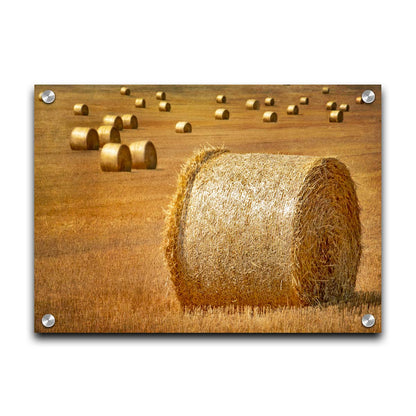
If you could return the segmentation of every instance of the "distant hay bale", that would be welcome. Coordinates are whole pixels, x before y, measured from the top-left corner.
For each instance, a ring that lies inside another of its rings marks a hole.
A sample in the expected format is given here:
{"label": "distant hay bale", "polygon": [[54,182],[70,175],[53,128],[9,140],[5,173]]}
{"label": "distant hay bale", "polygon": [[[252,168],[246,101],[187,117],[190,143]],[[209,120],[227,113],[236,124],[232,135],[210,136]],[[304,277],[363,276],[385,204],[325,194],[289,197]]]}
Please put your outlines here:
{"label": "distant hay bale", "polygon": [[176,133],[191,133],[192,131],[192,127],[190,123],[185,121],[179,121],[181,122],[177,122],[175,129]]}
{"label": "distant hay bale", "polygon": [[132,114],[123,114],[121,117],[124,129],[137,129],[138,127],[138,120],[136,116]]}
{"label": "distant hay bale", "polygon": [[343,120],[343,111],[334,110],[336,111],[331,111],[329,117],[329,121],[332,122],[342,122]]}
{"label": "distant hay bale", "polygon": [[265,105],[268,106],[274,106],[275,102],[274,98],[270,97],[266,97],[265,100]]}
{"label": "distant hay bale", "polygon": [[146,102],[144,98],[137,98],[135,101],[135,107],[140,108],[146,108]]}
{"label": "distant hay bale", "polygon": [[77,127],[72,130],[70,140],[70,146],[72,150],[99,150],[99,137],[97,132],[95,129],[87,127]]}
{"label": "distant hay bale", "polygon": [[217,103],[226,103],[226,96],[224,95],[217,95],[216,100]]}
{"label": "distant hay bale", "polygon": [[131,92],[129,88],[125,87],[121,87],[120,92],[123,95],[130,95]]}
{"label": "distant hay bale", "polygon": [[138,141],[130,144],[129,146],[131,154],[132,162],[132,169],[155,169],[157,165],[157,155],[155,147],[151,141],[145,141]]}
{"label": "distant hay bale", "polygon": [[102,148],[105,144],[110,143],[119,143],[121,142],[119,130],[114,127],[110,125],[106,125],[104,126],[100,126],[97,130],[97,131],[99,138],[99,144]]}
{"label": "distant hay bale", "polygon": [[103,146],[101,151],[100,162],[101,170],[107,172],[117,172],[124,171],[128,172],[131,171],[132,164],[132,160],[130,150],[128,146],[123,144],[117,143],[108,143]]}
{"label": "distant hay bale", "polygon": [[156,91],[156,99],[161,100],[166,100],[166,93],[162,91],[158,91],[157,93]]}
{"label": "distant hay bale", "polygon": [[116,129],[121,130],[123,129],[123,122],[120,116],[116,115],[105,115],[103,119],[103,123],[106,125],[110,125],[115,127]]}
{"label": "distant hay bale", "polygon": [[254,99],[248,99],[246,102],[246,109],[251,110],[258,110],[260,107],[260,102],[258,100]]}
{"label": "distant hay bale", "polygon": [[170,112],[171,108],[171,106],[169,102],[163,101],[159,103],[159,111]]}
{"label": "distant hay bale", "polygon": [[328,94],[330,90],[329,91],[329,87],[323,87],[322,90],[323,95],[324,94]]}
{"label": "distant hay bale", "polygon": [[272,111],[266,111],[263,115],[263,121],[266,122],[277,122],[277,113]]}
{"label": "distant hay bale", "polygon": [[89,114],[89,109],[87,105],[85,104],[75,104],[73,110],[75,115],[85,115],[85,116]]}
{"label": "distant hay bale", "polygon": [[349,108],[349,104],[342,104],[339,106],[339,110],[344,112],[348,112],[350,107]]}
{"label": "distant hay bale", "polygon": [[297,115],[299,113],[299,109],[297,105],[289,105],[287,108],[287,114],[290,115]]}
{"label": "distant hay bale", "polygon": [[326,103],[326,109],[329,110],[335,110],[337,106],[336,102],[334,101],[330,101]]}
{"label": "distant hay bale", "polygon": [[309,98],[307,97],[300,97],[300,100],[299,101],[301,105],[308,105],[309,103]]}
{"label": "distant hay bale", "polygon": [[183,307],[237,305],[277,306],[282,305],[307,305],[346,299],[354,290],[361,251],[361,227],[355,186],[345,165],[336,159],[292,155],[254,154],[232,154],[223,149],[213,148],[199,151],[185,164],[179,176],[176,193],[167,211],[164,244],[165,258],[178,299]]}
{"label": "distant hay bale", "polygon": [[360,96],[356,97],[356,100],[355,100],[357,104],[362,104],[363,102],[362,96]]}
{"label": "distant hay bale", "polygon": [[229,111],[226,109],[217,109],[215,112],[215,119],[220,120],[228,120],[229,118]]}

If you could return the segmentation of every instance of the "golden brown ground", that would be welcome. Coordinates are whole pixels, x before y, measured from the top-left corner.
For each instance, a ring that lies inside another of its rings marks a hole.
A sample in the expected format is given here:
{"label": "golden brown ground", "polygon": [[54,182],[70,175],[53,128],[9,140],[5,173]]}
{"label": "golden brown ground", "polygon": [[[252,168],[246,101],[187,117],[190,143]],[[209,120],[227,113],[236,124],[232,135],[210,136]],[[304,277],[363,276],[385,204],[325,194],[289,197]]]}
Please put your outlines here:
{"label": "golden brown ground", "polygon": [[[331,86],[329,94],[321,94],[321,86],[152,86],[131,86],[131,96],[121,96],[118,86],[35,86],[35,138],[34,149],[35,171],[35,331],[42,332],[381,332],[381,90],[379,86]],[[168,274],[160,248],[164,221],[164,212],[175,189],[177,175],[184,160],[203,144],[224,145],[233,152],[262,152],[328,156],[336,156],[348,166],[357,186],[358,197],[362,208],[361,219],[363,226],[363,254],[356,287],[357,297],[350,304],[265,311],[247,308],[243,311],[213,310],[206,312],[183,313],[168,280]],[[103,116],[108,113],[135,113],[139,120],[139,130],[123,130],[120,137],[123,143],[147,139],[155,144],[158,154],[158,169],[126,173],[104,173],[100,171],[99,151],[71,151],[69,144],[70,131],[77,126],[98,127]],[[330,100],[350,104],[350,112],[344,114],[344,123],[329,123],[325,103]],[[165,91],[172,108],[170,113],[159,112],[155,92],[161,89]],[[355,97],[368,87],[376,92],[376,101],[370,105],[355,103]],[[308,106],[299,105],[300,115],[286,116],[286,105],[298,103],[299,96],[309,96],[310,102]],[[37,100],[38,93],[48,88],[55,91],[57,98],[54,104],[47,105]],[[74,103],[85,102],[91,111],[89,116],[74,116],[72,110]],[[176,121],[189,121],[193,128],[192,134],[176,134],[175,127]],[[57,322],[52,329],[45,329],[40,323],[44,313],[54,313]],[[372,312],[376,318],[376,325],[368,330],[361,325],[361,315]],[[278,113],[278,123],[262,123],[262,112],[272,109]],[[245,110],[246,98],[258,98],[261,102],[260,111]],[[214,110],[222,107],[230,110],[230,120],[214,120]],[[147,109],[134,108],[136,97],[146,98]],[[274,96],[275,107],[264,107],[265,96]],[[227,104],[216,104],[216,94],[226,94]]]}

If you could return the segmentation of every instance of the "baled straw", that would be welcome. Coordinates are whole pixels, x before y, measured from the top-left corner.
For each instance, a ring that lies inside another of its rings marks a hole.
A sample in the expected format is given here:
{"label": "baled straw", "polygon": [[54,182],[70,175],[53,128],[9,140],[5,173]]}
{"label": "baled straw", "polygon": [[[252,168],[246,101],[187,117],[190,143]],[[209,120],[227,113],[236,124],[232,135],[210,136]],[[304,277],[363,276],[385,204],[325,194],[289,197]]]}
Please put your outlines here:
{"label": "baled straw", "polygon": [[75,104],[73,110],[75,115],[88,115],[89,113],[89,109],[87,105],[85,104]]}
{"label": "baled straw", "polygon": [[161,100],[166,100],[166,93],[162,91],[158,91],[157,93],[156,91],[156,99]]}
{"label": "baled straw", "polygon": [[146,102],[144,98],[137,98],[135,101],[135,107],[140,108],[146,108]]}
{"label": "baled straw", "polygon": [[258,100],[254,99],[248,99],[246,102],[246,109],[253,110],[258,110],[260,107],[260,102]]}
{"label": "baled straw", "polygon": [[300,100],[299,101],[301,105],[308,105],[309,103],[309,98],[307,97],[300,97]]}
{"label": "baled straw", "polygon": [[125,87],[121,87],[120,92],[123,95],[130,95],[131,92],[129,88]]}
{"label": "baled straw", "polygon": [[297,105],[289,105],[287,108],[287,114],[290,115],[297,115],[299,111],[299,109]]}
{"label": "baled straw", "polygon": [[363,102],[362,96],[360,96],[356,97],[356,100],[355,100],[357,104],[362,104]]}
{"label": "baled straw", "polygon": [[229,118],[229,111],[226,109],[217,109],[215,112],[215,119],[220,120],[228,120]]}
{"label": "baled straw", "polygon": [[329,121],[332,122],[342,122],[343,120],[343,111],[334,110],[336,111],[331,111],[329,117]]}
{"label": "baled straw", "polygon": [[102,171],[109,172],[131,171],[132,164],[132,160],[129,147],[126,145],[118,143],[108,143],[103,146],[101,151],[100,164]]}
{"label": "baled straw", "polygon": [[137,141],[129,145],[130,150],[132,159],[132,169],[155,169],[157,165],[157,155],[155,147],[151,141]]}
{"label": "baled straw", "polygon": [[232,154],[223,149],[211,148],[196,153],[184,166],[178,178],[177,190],[167,212],[164,243],[165,257],[177,296],[183,307],[235,305],[249,305],[268,306],[310,304],[347,299],[354,289],[361,251],[361,228],[355,186],[345,165],[336,159],[292,155],[252,154]]}
{"label": "baled straw", "polygon": [[265,105],[268,106],[274,106],[275,102],[274,98],[270,97],[266,97],[265,100]]}
{"label": "baled straw", "polygon": [[329,87],[323,87],[322,90],[323,95],[324,94],[328,94],[329,92]]}
{"label": "baled straw", "polygon": [[175,129],[176,133],[191,133],[192,131],[192,127],[190,123],[185,121],[179,121],[181,122],[177,122]]}
{"label": "baled straw", "polygon": [[123,114],[121,117],[124,129],[137,129],[138,127],[138,120],[136,116],[132,114]]}
{"label": "baled straw", "polygon": [[336,102],[334,101],[330,101],[326,103],[326,109],[329,110],[335,110],[337,106]]}
{"label": "baled straw", "polygon": [[105,144],[110,143],[119,143],[121,142],[119,130],[118,130],[114,127],[110,125],[106,125],[104,126],[100,126],[97,130],[97,131],[99,138],[99,144],[102,148]]}
{"label": "baled straw", "polygon": [[266,111],[263,115],[263,122],[277,122],[277,113],[272,111]]}
{"label": "baled straw", "polygon": [[121,130],[123,129],[123,122],[120,116],[116,115],[105,115],[103,119],[103,124],[108,125],[114,126],[116,129]]}
{"label": "baled straw", "polygon": [[71,135],[70,142],[70,146],[72,150],[99,150],[99,139],[97,131],[95,129],[87,127],[77,127],[72,130]]}
{"label": "baled straw", "polygon": [[349,110],[349,104],[342,104],[339,106],[339,110],[342,111],[348,112]]}
{"label": "baled straw", "polygon": [[159,111],[169,112],[171,108],[171,106],[169,102],[163,101],[159,103]]}
{"label": "baled straw", "polygon": [[226,103],[226,96],[224,95],[217,95],[216,98],[216,102],[219,103]]}

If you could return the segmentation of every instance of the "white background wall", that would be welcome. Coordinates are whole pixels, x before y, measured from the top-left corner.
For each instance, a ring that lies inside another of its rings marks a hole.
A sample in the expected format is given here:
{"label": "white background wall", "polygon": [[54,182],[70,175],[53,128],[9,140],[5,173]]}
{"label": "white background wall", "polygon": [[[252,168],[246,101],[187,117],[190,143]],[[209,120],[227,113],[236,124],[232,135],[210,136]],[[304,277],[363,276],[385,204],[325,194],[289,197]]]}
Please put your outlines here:
{"label": "white background wall", "polygon": [[[415,161],[415,37],[414,12],[407,1],[384,2],[370,1],[285,1],[228,2],[213,0],[205,3],[162,1],[141,3],[137,1],[92,2],[73,0],[65,3],[56,1],[3,3],[0,17],[1,130],[1,268],[0,283],[1,333],[0,376],[0,413],[7,415],[187,415],[248,414],[317,415],[410,414],[414,413],[415,335]],[[45,83],[132,83],[383,83],[383,335],[376,337],[336,336],[210,337],[37,337],[32,333],[33,285],[33,85]]]}

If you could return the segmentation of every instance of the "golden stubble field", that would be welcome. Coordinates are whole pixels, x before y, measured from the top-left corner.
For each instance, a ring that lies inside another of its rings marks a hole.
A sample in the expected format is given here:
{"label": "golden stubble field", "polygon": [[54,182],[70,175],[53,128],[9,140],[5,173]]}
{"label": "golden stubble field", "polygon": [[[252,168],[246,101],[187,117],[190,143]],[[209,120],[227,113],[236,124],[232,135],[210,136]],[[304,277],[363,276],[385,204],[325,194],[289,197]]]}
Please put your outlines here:
{"label": "golden stubble field", "polygon": [[[43,333],[81,332],[130,333],[244,332],[255,333],[284,332],[381,332],[381,86],[330,86],[330,94],[322,94],[320,85],[276,85],[130,86],[131,96],[122,96],[118,85],[80,86],[35,86],[34,197],[34,215],[35,331]],[[257,152],[325,156],[336,156],[347,165],[356,184],[361,211],[363,253],[356,285],[356,297],[348,303],[313,307],[264,310],[258,308],[197,310],[192,312],[182,311],[169,280],[161,248],[164,213],[175,189],[177,176],[182,164],[197,149],[206,144],[223,145],[234,153]],[[139,140],[151,140],[157,148],[158,169],[116,173],[101,173],[99,151],[72,151],[69,146],[70,131],[77,126],[99,127],[103,116],[107,114],[134,113],[139,119],[138,130],[121,130],[121,142],[127,144]],[[329,123],[325,103],[330,100],[350,104],[350,111],[344,114],[344,123]],[[355,98],[366,88],[374,89],[377,98],[373,104],[355,104]],[[159,112],[155,94],[157,90],[165,91],[172,108],[169,113]],[[309,96],[310,105],[299,105],[300,115],[286,116],[286,105],[297,104],[301,95]],[[56,94],[56,101],[49,106],[37,100],[38,93],[51,88]],[[183,120],[192,123],[192,134],[175,134],[175,123]],[[73,105],[79,102],[87,103],[90,116],[73,116]],[[369,330],[361,325],[361,316],[370,312],[376,316],[376,325]],[[41,318],[46,313],[52,313],[56,319],[56,325],[48,330],[41,325]],[[262,113],[270,109],[278,113],[278,123],[262,123]],[[230,120],[214,120],[214,111],[222,106],[230,111]],[[245,100],[254,97],[262,103],[259,111],[245,110]],[[146,98],[147,108],[135,108],[134,103],[136,97]],[[267,95],[275,98],[275,107],[265,107],[264,99]],[[226,94],[227,104],[216,104],[216,94]]]}

